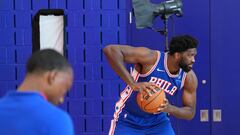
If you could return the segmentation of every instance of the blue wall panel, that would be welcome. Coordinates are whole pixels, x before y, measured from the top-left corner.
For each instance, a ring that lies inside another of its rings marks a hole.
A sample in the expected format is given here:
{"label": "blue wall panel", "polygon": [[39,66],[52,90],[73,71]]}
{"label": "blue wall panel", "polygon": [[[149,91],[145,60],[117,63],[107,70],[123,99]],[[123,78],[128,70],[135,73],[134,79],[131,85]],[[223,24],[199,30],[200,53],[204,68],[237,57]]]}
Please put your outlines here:
{"label": "blue wall panel", "polygon": [[17,58],[16,56],[17,60],[17,63],[20,64],[25,64],[30,56],[31,56],[32,52],[32,47],[30,46],[22,46],[24,47],[20,47],[16,49]]}
{"label": "blue wall panel", "polygon": [[118,1],[116,0],[102,0],[102,9],[105,10],[113,10],[118,8]]}
{"label": "blue wall panel", "polygon": [[87,99],[86,102],[86,114],[89,115],[101,115],[102,113],[102,103],[100,99]]}
{"label": "blue wall panel", "polygon": [[100,63],[92,63],[90,64],[86,64],[86,80],[100,80],[101,78],[101,67]]}
{"label": "blue wall panel", "polygon": [[48,1],[50,2],[50,8],[53,9],[62,9],[66,8],[66,1],[64,0],[52,0]]}
{"label": "blue wall panel", "polygon": [[115,28],[113,27],[118,27],[118,15],[114,12],[116,11],[111,11],[113,10],[109,11],[103,11],[102,14],[102,27],[105,28],[110,28],[108,27],[112,28],[111,27]]}
{"label": "blue wall panel", "polygon": [[32,2],[33,10],[38,11],[36,10],[43,9],[47,9],[48,7],[48,0],[32,0]]}
{"label": "blue wall panel", "polygon": [[83,82],[74,82],[72,87],[70,91],[69,92],[69,97],[72,98],[84,98],[85,95],[83,94],[85,93],[84,84]]}
{"label": "blue wall panel", "polygon": [[100,48],[96,46],[87,46],[86,48],[85,46],[86,58],[86,62],[100,62],[101,60],[101,48]]}
{"label": "blue wall panel", "polygon": [[[115,103],[119,100],[113,99],[103,99],[103,114],[106,115],[113,115],[113,114],[115,110],[114,111],[115,105]],[[116,93],[118,92],[116,91],[115,91]]]}
{"label": "blue wall panel", "polygon": [[234,1],[211,1],[211,5],[215,5],[211,9],[211,20],[212,24],[211,31],[211,64],[212,62],[211,71],[211,76],[212,102],[212,109],[220,109],[222,112],[222,122],[213,122],[212,127],[212,134],[220,135],[233,134],[239,134],[239,128],[238,124],[240,120],[239,114],[240,112],[240,107],[235,107],[235,103],[239,104],[240,100],[239,95],[240,95],[239,86],[239,77],[240,73],[239,71],[240,65],[238,61],[240,56],[239,49],[239,44],[240,40],[239,36],[240,32],[239,30],[240,16],[238,12],[238,6],[240,3],[240,1]]}
{"label": "blue wall panel", "polygon": [[80,99],[69,99],[68,103],[69,101],[69,113],[72,115],[84,115],[84,100]]}
{"label": "blue wall panel", "polygon": [[75,135],[82,135],[85,130],[85,125],[84,127],[85,123],[85,118],[82,116],[72,115],[73,123],[74,125]]}
{"label": "blue wall panel", "polygon": [[14,2],[13,4],[14,0],[0,0],[0,10],[12,10],[14,6]]}
{"label": "blue wall panel", "polygon": [[85,9],[88,10],[100,10],[100,6],[101,4],[100,1],[102,0],[85,0]]}
{"label": "blue wall panel", "polygon": [[13,29],[8,29],[4,28],[3,30],[1,27],[0,32],[0,39],[1,43],[0,41],[0,46],[13,46],[14,42],[14,33]]}
{"label": "blue wall panel", "polygon": [[81,11],[68,11],[67,14],[67,23],[68,27],[83,27],[83,15]]}
{"label": "blue wall panel", "polygon": [[0,28],[13,28],[14,26],[14,16],[13,12],[5,11],[0,11]]}
{"label": "blue wall panel", "polygon": [[68,4],[67,2],[68,7],[66,8],[73,10],[82,10],[83,8],[83,0],[67,0]]}
{"label": "blue wall panel", "polygon": [[86,37],[85,36],[86,40],[86,44],[89,45],[93,45],[97,46],[100,45],[101,41],[100,43],[100,37],[101,39],[100,34],[100,29],[98,28],[88,28],[85,33]]}
{"label": "blue wall panel", "polygon": [[33,0],[15,0],[15,9],[18,10],[30,10],[31,8],[31,1]]}
{"label": "blue wall panel", "polygon": [[91,82],[86,82],[86,97],[89,98],[101,98],[101,92],[102,94],[101,89],[101,83],[98,81],[89,81]]}
{"label": "blue wall panel", "polygon": [[84,39],[83,36],[83,31],[80,29],[72,28],[68,28],[68,43],[73,46],[81,46],[82,45],[84,40],[82,39]]}
{"label": "blue wall panel", "polygon": [[15,72],[16,74],[15,69],[14,65],[0,65],[0,81],[14,81],[15,79]]}
{"label": "blue wall panel", "polygon": [[6,57],[7,59],[6,60],[7,64],[14,64],[15,62],[15,49],[12,47],[7,47],[9,48],[5,48],[7,49],[6,52]]}
{"label": "blue wall panel", "polygon": [[123,12],[122,10],[119,14],[119,26],[122,27],[127,27],[128,21],[128,13],[127,12],[123,10]]}
{"label": "blue wall panel", "polygon": [[112,69],[108,63],[103,63],[103,79],[105,80],[109,80],[118,79],[118,77],[114,71]]}
{"label": "blue wall panel", "polygon": [[22,82],[24,78],[24,77],[26,74],[26,72],[25,65],[18,65],[16,66],[17,70],[17,76],[16,74],[17,78],[17,81]]}
{"label": "blue wall panel", "polygon": [[119,89],[119,85],[118,81],[104,81],[103,84],[103,97],[106,98],[116,98],[116,100],[119,96],[119,91],[118,93]]}
{"label": "blue wall panel", "polygon": [[100,27],[100,12],[94,11],[87,11],[89,12],[85,12],[85,26],[88,27]]}
{"label": "blue wall panel", "polygon": [[68,52],[68,59],[71,64],[79,64],[84,62],[84,48],[80,45],[69,44],[68,48],[67,46],[68,50],[67,48]]}
{"label": "blue wall panel", "polygon": [[16,45],[31,45],[32,43],[32,30],[30,29],[16,29]]}
{"label": "blue wall panel", "polygon": [[0,98],[6,94],[7,92],[11,90],[15,90],[15,83],[13,82],[0,82]]}
{"label": "blue wall panel", "polygon": [[91,116],[93,117],[86,117],[86,131],[89,132],[96,132],[93,134],[100,134],[98,133],[102,131],[102,122],[101,118],[96,116]]}
{"label": "blue wall panel", "polygon": [[6,64],[7,59],[7,55],[6,48],[0,48],[0,64]]}
{"label": "blue wall panel", "polygon": [[102,35],[103,41],[103,46],[105,46],[109,44],[117,44],[118,42],[118,31],[115,29],[103,29]]}
{"label": "blue wall panel", "polygon": [[108,133],[109,130],[111,125],[112,116],[104,116],[103,119],[103,128],[104,126],[103,131]]}
{"label": "blue wall panel", "polygon": [[76,81],[80,81],[84,80],[84,65],[80,63],[81,64],[75,64],[71,66],[73,66],[74,76],[74,80]]}

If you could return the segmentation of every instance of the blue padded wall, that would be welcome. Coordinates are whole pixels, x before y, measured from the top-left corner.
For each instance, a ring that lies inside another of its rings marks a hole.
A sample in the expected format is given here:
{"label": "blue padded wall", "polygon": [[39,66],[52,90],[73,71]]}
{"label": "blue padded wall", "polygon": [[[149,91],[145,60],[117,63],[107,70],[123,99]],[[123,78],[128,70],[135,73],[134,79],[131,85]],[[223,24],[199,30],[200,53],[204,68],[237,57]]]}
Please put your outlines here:
{"label": "blue padded wall", "polygon": [[64,9],[66,17],[66,40],[67,58],[73,67],[75,76],[73,86],[66,96],[64,104],[60,105],[61,108],[69,112],[73,119],[76,135],[94,135],[107,134],[110,127],[110,119],[113,117],[114,105],[118,98],[120,91],[125,85],[111,69],[102,52],[102,48],[111,43],[114,44],[127,44],[127,22],[128,16],[127,9],[127,2],[124,0],[0,0],[0,96],[3,96],[9,89],[15,89],[21,82],[25,75],[25,65],[28,58],[31,54],[32,46],[32,18],[39,9],[53,9],[57,8]]}

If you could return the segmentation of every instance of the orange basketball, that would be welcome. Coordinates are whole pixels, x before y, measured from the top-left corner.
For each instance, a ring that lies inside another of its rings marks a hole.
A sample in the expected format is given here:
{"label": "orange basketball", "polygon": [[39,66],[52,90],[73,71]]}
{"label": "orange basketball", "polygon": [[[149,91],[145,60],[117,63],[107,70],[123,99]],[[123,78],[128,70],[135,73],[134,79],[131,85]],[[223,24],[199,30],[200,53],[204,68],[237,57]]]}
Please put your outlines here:
{"label": "orange basketball", "polygon": [[141,96],[142,96],[140,92],[138,93],[137,98],[137,102],[140,108],[144,111],[150,113],[154,113],[158,112],[157,110],[164,102],[165,95],[164,90],[160,89],[161,88],[156,88],[156,92],[157,91],[155,94],[152,90],[151,92],[152,96],[150,96],[144,91],[142,92],[143,96],[143,100],[141,102]]}

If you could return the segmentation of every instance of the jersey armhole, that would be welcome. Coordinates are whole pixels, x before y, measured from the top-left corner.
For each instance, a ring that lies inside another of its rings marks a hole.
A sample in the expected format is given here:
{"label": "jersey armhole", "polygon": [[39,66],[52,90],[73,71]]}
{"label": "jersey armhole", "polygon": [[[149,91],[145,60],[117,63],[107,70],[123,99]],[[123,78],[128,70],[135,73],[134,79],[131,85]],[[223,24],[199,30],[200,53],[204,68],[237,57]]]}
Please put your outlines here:
{"label": "jersey armhole", "polygon": [[149,75],[154,71],[158,64],[160,59],[161,55],[160,51],[157,51],[157,54],[158,56],[156,61],[152,68],[151,68],[147,73],[143,74],[138,75],[141,77],[145,77]]}
{"label": "jersey armhole", "polygon": [[179,89],[182,89],[184,85],[187,75],[186,71],[185,73],[184,71],[181,83],[181,88]]}

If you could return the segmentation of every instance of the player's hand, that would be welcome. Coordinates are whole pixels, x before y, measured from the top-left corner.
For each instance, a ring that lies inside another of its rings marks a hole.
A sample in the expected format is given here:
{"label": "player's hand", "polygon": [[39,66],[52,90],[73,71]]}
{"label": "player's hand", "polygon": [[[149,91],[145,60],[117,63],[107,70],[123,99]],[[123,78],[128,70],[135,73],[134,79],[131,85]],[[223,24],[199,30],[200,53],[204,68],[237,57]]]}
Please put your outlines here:
{"label": "player's hand", "polygon": [[161,105],[158,109],[158,112],[157,112],[153,114],[158,114],[162,112],[167,112],[168,114],[168,109],[169,109],[171,105],[169,103],[168,99],[165,98],[164,101],[163,105],[162,103]]}
{"label": "player's hand", "polygon": [[143,94],[141,93],[146,92],[149,96],[153,96],[151,95],[157,92],[156,88],[158,88],[158,87],[155,83],[145,82],[138,82],[140,83],[136,83],[130,87],[134,90],[137,91],[139,91],[140,92],[142,96],[140,97],[142,97],[141,100],[143,100]]}

